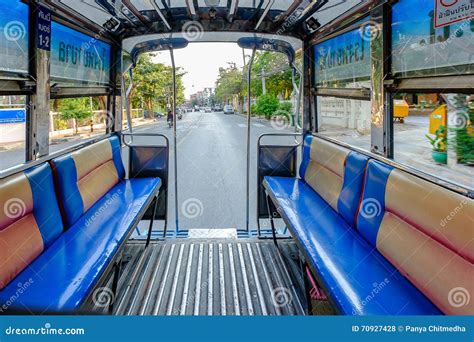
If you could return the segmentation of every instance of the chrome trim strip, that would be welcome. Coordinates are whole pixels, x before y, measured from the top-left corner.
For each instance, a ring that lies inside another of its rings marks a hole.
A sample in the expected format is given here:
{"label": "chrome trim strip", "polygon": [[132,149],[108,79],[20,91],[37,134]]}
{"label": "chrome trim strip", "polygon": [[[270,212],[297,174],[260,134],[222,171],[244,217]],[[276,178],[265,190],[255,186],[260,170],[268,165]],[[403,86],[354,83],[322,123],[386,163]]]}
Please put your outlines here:
{"label": "chrome trim strip", "polygon": [[160,250],[160,252],[158,258],[158,262],[155,268],[153,273],[151,282],[148,287],[146,293],[144,297],[144,301],[145,305],[143,305],[138,315],[144,315],[148,307],[150,302],[150,298],[152,294],[157,277],[161,264],[164,259],[165,251],[167,249],[167,245],[163,245],[163,246]]}
{"label": "chrome trim strip", "polygon": [[232,282],[232,287],[235,315],[236,316],[240,316],[240,307],[238,291],[237,284],[236,276],[235,263],[233,253],[233,247],[231,243],[228,243],[229,260],[230,266],[230,270]]}
{"label": "chrome trim strip", "polygon": [[199,246],[199,250],[198,265],[196,282],[195,293],[194,311],[194,315],[197,316],[199,315],[200,304],[201,290],[202,285],[201,281],[202,279],[203,257],[203,245],[202,242]]}
{"label": "chrome trim strip", "polygon": [[219,243],[219,274],[220,286],[221,308],[221,315],[225,316],[226,314],[226,295],[225,280],[224,263],[223,248],[222,243]]}
{"label": "chrome trim strip", "polygon": [[262,14],[254,29],[254,30],[258,30],[258,29],[266,16],[273,5],[275,1],[276,0],[269,0],[269,1],[266,6],[263,13]]}
{"label": "chrome trim strip", "polygon": [[194,248],[194,243],[192,243],[189,250],[188,257],[188,261],[186,269],[185,283],[184,287],[183,294],[180,311],[180,315],[185,315],[186,313],[186,307],[188,303],[188,297],[190,281],[191,274],[191,270],[193,258]]}
{"label": "chrome trim strip", "polygon": [[[270,277],[269,272],[265,263],[265,259],[264,259],[260,244],[256,244],[256,247],[259,258],[261,261],[263,271],[270,294],[272,294],[274,290],[274,288],[272,288],[272,282]],[[278,305],[273,305],[274,308],[277,314],[280,315],[282,314],[281,309]],[[272,300],[272,298],[269,299]]]}
{"label": "chrome trim strip", "polygon": [[262,313],[265,317],[268,313],[264,298],[264,295],[261,283],[258,274],[252,248],[251,247],[250,243],[246,243],[247,248],[251,265],[253,276],[255,280],[257,291],[258,296]]}
{"label": "chrome trim strip", "polygon": [[214,315],[213,314],[213,243],[210,243],[208,247],[209,247],[208,254],[208,283],[207,314],[210,316]]}
{"label": "chrome trim strip", "polygon": [[178,281],[180,273],[182,260],[183,260],[183,256],[184,248],[185,244],[183,242],[180,246],[178,257],[178,260],[175,268],[175,272],[173,282],[171,288],[170,300],[169,301],[167,311],[167,315],[172,315],[173,311],[173,307],[176,295]]}
{"label": "chrome trim strip", "polygon": [[167,29],[171,31],[171,27],[166,19],[163,14],[161,10],[158,5],[157,5],[155,0],[148,0],[151,5],[155,10],[158,14],[160,18],[167,28]]}
{"label": "chrome trim strip", "polygon": [[171,262],[174,255],[175,245],[174,243],[171,247],[169,255],[166,257],[168,258],[166,266],[159,289],[157,296],[157,301],[155,304],[153,311],[153,315],[157,315],[163,299],[164,290],[168,279],[168,275],[170,268]]}
{"label": "chrome trim strip", "polygon": [[238,256],[239,256],[240,263],[242,275],[244,286],[245,293],[248,309],[248,315],[253,316],[254,314],[254,310],[252,302],[252,296],[251,296],[246,267],[241,244],[237,243]]}

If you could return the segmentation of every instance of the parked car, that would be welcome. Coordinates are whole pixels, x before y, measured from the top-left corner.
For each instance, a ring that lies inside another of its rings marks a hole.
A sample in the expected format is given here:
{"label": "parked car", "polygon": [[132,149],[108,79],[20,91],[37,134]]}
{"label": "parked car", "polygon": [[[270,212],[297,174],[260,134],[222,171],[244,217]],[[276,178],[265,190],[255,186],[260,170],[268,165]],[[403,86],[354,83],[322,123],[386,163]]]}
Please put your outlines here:
{"label": "parked car", "polygon": [[213,109],[215,112],[219,112],[223,111],[223,110],[222,106],[218,105],[217,105],[216,106],[215,105]]}
{"label": "parked car", "polygon": [[225,105],[223,109],[224,114],[234,114],[234,109],[232,105]]}
{"label": "parked car", "polygon": [[207,114],[208,113],[212,112],[212,108],[210,107],[205,107],[204,110]]}
{"label": "parked car", "polygon": [[145,110],[144,113],[144,118],[150,118],[148,119],[155,118],[159,118],[163,117],[163,114],[159,112],[152,112]]}

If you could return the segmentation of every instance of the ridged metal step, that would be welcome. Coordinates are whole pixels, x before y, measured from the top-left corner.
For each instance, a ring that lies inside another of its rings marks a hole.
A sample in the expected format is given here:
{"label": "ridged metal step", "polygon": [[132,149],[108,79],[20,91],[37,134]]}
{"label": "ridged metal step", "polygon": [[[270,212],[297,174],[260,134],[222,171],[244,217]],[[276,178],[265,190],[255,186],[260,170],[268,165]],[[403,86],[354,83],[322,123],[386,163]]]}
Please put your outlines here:
{"label": "ridged metal step", "polygon": [[[126,252],[132,258],[126,265],[120,278],[118,292],[114,299],[114,314],[123,315],[302,315],[306,313],[302,277],[297,256],[296,246],[290,242],[281,242],[278,250],[272,241],[263,241],[256,239],[190,239],[185,241],[176,240],[154,243],[144,250],[142,244],[133,243],[128,245]],[[95,305],[94,311],[106,311],[106,307]]]}

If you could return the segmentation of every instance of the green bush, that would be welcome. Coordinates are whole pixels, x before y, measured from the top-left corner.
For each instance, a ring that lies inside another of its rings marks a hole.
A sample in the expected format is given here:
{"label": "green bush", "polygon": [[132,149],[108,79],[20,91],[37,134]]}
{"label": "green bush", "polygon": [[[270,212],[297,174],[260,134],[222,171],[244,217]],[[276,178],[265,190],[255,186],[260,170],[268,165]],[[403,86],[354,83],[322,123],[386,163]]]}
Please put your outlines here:
{"label": "green bush", "polygon": [[263,115],[268,119],[273,115],[278,108],[279,106],[279,102],[276,96],[268,94],[267,94],[259,97],[258,97],[255,108],[256,112],[257,113]]}
{"label": "green bush", "polygon": [[281,102],[279,105],[279,110],[287,112],[288,112],[290,115],[293,109],[293,106],[291,102],[285,101],[286,102]]}
{"label": "green bush", "polygon": [[73,119],[75,123],[75,134],[79,133],[78,132],[78,127],[85,119],[89,119],[92,115],[88,102],[88,98],[65,98],[67,99],[62,99],[59,105],[59,118],[65,121]]}
{"label": "green bush", "polygon": [[278,109],[275,113],[274,111],[273,117],[282,117],[289,122],[291,120],[291,116],[290,112],[286,111],[287,110]]}
{"label": "green bush", "polygon": [[257,108],[256,104],[252,104],[251,107],[251,114],[256,115],[260,114],[257,112]]}
{"label": "green bush", "polygon": [[55,130],[64,130],[68,128],[68,122],[58,117],[54,116],[53,118],[54,126]]}

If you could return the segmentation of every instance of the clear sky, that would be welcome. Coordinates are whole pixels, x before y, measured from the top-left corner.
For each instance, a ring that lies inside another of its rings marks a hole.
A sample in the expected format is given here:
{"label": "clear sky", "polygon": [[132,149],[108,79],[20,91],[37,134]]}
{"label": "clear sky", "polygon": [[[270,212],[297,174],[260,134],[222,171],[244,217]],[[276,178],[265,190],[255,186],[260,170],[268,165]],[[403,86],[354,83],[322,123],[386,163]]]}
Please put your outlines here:
{"label": "clear sky", "polygon": [[[238,67],[243,67],[243,58],[242,49],[235,43],[190,43],[187,48],[174,51],[176,66],[184,69],[187,73],[183,79],[185,90],[185,97],[189,98],[191,94],[195,93],[206,87],[214,87],[217,79],[219,67],[227,67],[228,62],[236,63]],[[159,55],[153,61],[171,65],[170,56],[169,52],[165,51],[158,54]]]}

